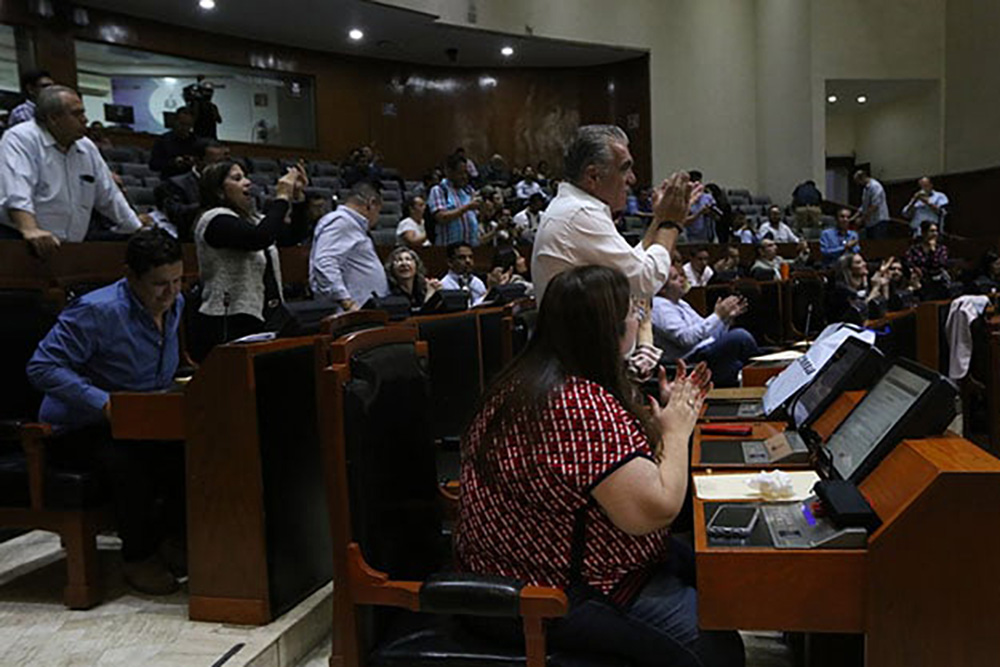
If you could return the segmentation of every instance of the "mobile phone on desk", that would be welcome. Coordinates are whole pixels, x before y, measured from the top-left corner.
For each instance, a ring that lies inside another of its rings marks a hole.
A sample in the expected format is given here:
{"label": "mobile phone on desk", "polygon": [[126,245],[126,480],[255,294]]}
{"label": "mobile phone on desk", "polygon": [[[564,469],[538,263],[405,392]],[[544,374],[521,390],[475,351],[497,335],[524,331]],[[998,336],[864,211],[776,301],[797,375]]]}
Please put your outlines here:
{"label": "mobile phone on desk", "polygon": [[756,505],[742,504],[719,505],[706,527],[709,535],[715,537],[744,539],[750,536],[756,524],[759,514],[759,509]]}

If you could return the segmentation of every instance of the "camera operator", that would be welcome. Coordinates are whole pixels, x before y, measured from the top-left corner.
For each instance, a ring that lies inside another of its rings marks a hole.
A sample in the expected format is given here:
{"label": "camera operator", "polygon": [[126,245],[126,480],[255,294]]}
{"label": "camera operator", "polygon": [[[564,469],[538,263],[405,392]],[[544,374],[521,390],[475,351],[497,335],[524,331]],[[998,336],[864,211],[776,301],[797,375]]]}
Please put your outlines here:
{"label": "camera operator", "polygon": [[217,125],[223,121],[218,108],[212,101],[214,90],[212,84],[204,81],[205,77],[199,74],[196,84],[190,84],[183,89],[183,95],[188,108],[192,111],[194,119],[193,132],[196,137],[217,140]]}

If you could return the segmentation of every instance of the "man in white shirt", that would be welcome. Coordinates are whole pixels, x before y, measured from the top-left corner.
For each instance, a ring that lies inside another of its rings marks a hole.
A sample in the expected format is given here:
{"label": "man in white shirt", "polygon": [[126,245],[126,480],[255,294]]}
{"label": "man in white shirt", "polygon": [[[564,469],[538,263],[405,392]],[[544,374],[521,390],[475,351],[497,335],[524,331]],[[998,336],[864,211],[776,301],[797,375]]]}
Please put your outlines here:
{"label": "man in white shirt", "polygon": [[446,248],[449,270],[441,280],[441,288],[447,290],[462,290],[468,292],[470,305],[474,306],[482,302],[488,290],[482,280],[472,274],[473,262],[473,250],[471,245],[463,242],[455,242]]}
{"label": "man in white shirt", "polygon": [[763,223],[759,228],[757,234],[759,239],[771,238],[776,243],[798,243],[799,239],[790,226],[783,221],[780,207],[773,205],[768,208],[768,220]]}
{"label": "man in white shirt", "polygon": [[889,212],[884,188],[881,183],[862,170],[858,170],[854,176],[855,182],[863,188],[861,206],[852,219],[863,226],[866,239],[872,239],[886,238],[888,231]]}
{"label": "man in white shirt", "polygon": [[518,200],[527,201],[532,195],[536,193],[544,195],[541,184],[536,179],[534,168],[529,165],[524,168],[522,180],[515,185],[515,195]]}
{"label": "man in white shirt", "polygon": [[531,195],[528,199],[527,206],[516,214],[513,218],[513,223],[521,239],[532,242],[541,220],[541,214],[546,206],[545,196],[539,192]]}
{"label": "man in white shirt", "polygon": [[920,188],[911,198],[907,205],[902,209],[902,215],[910,220],[910,224],[914,238],[921,235],[921,226],[924,220],[929,220],[937,224],[939,232],[943,231],[943,225],[945,214],[945,208],[949,203],[949,199],[944,193],[934,190],[931,178],[924,176],[918,182]]}
{"label": "man in white shirt", "polygon": [[695,252],[691,257],[690,261],[683,265],[683,273],[689,287],[701,287],[707,285],[714,274],[713,269],[708,265],[709,259],[709,254],[707,250],[703,248]]}
{"label": "man in white shirt", "polygon": [[705,360],[712,372],[712,378],[716,387],[729,387],[738,386],[738,377],[744,363],[759,352],[752,334],[741,328],[730,329],[732,321],[747,310],[747,303],[742,297],[730,296],[717,300],[713,313],[706,318],[700,315],[683,299],[684,281],[676,267],[671,267],[668,280],[659,296],[653,298],[652,319],[655,345],[663,350],[662,360],[682,359],[695,363]]}
{"label": "man in white shirt", "polygon": [[561,272],[577,266],[593,264],[617,268],[628,278],[633,295],[648,299],[657,292],[666,280],[677,237],[681,230],[692,198],[700,194],[701,188],[693,188],[686,173],[676,173],[653,191],[654,208],[652,220],[641,243],[634,247],[629,245],[613,225],[612,211],[625,210],[628,188],[636,183],[627,137],[619,127],[604,125],[592,125],[579,128],[564,157],[565,182],[559,184],[558,192],[543,214],[533,247],[531,273],[539,303],[551,278]]}
{"label": "man in white shirt", "polygon": [[85,136],[87,121],[82,101],[75,91],[65,86],[50,86],[39,92],[35,119],[19,124],[5,132],[0,143],[0,224],[7,233],[0,237],[23,238],[40,257],[47,257],[63,243],[84,241],[94,207],[112,221],[116,232],[129,233],[140,229],[144,223],[129,205],[124,195],[114,182],[110,171],[93,142]]}

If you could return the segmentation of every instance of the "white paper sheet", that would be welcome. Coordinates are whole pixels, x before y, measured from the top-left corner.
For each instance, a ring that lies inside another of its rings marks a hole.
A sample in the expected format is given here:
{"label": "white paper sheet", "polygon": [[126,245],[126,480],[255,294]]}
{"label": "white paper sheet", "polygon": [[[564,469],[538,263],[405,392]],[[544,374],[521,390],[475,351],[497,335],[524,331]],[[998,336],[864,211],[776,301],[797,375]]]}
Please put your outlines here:
{"label": "white paper sheet", "polygon": [[875,333],[857,326],[844,323],[835,323],[826,327],[810,348],[808,352],[791,363],[783,372],[772,378],[762,401],[765,414],[770,415],[791,397],[810,383],[818,370],[822,368],[845,339],[855,337],[870,345],[874,343]]}
{"label": "white paper sheet", "polygon": [[[762,499],[761,494],[746,483],[758,473],[739,473],[735,474],[697,474],[693,476],[696,498],[709,501],[722,500],[757,500]],[[792,478],[793,495],[781,501],[796,501],[803,500],[812,495],[812,488],[820,479],[816,472],[809,470],[807,471],[786,471],[787,475]]]}

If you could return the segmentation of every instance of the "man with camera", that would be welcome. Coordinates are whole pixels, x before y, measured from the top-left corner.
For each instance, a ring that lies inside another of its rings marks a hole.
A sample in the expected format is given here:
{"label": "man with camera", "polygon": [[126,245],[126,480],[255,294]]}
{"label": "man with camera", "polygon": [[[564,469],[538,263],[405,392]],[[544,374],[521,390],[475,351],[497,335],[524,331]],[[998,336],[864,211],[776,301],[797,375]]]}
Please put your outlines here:
{"label": "man with camera", "polygon": [[914,238],[920,236],[922,223],[927,219],[938,226],[938,232],[942,231],[945,214],[945,208],[949,203],[949,199],[944,193],[934,190],[932,181],[929,177],[925,176],[918,180],[919,189],[903,209],[902,216],[909,219]]}
{"label": "man with camera", "polygon": [[214,93],[214,87],[209,83],[204,81],[205,76],[199,75],[195,84],[191,84],[182,89],[185,102],[193,114],[194,119],[193,130],[195,136],[204,139],[218,139],[217,132],[217,125],[223,121],[218,108],[212,101]]}

